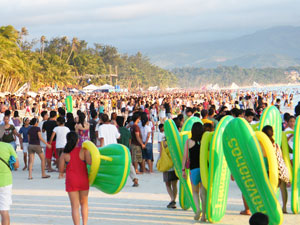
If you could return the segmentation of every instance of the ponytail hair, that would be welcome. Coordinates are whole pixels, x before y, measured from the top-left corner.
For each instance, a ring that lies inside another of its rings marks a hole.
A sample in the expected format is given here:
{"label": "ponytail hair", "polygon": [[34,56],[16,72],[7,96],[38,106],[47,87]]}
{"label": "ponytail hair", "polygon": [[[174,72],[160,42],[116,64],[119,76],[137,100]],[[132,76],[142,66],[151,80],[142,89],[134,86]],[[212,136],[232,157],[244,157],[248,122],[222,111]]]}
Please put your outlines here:
{"label": "ponytail hair", "polygon": [[67,142],[64,149],[64,153],[70,153],[76,146],[78,140],[78,136],[76,132],[72,131],[68,133],[66,137],[67,138]]}

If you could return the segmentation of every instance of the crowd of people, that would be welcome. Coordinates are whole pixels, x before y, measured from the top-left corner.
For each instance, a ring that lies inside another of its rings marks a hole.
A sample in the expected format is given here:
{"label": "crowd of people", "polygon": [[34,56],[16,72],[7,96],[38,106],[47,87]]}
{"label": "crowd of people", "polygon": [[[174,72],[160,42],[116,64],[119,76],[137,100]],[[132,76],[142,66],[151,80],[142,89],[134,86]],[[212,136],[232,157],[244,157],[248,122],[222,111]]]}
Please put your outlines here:
{"label": "crowd of people", "polygon": [[[179,131],[188,117],[195,116],[200,117],[203,123],[195,123],[192,129],[192,137],[186,143],[183,165],[186,165],[186,160],[190,160],[191,179],[195,204],[202,200],[202,221],[206,221],[205,214],[206,190],[201,184],[199,159],[201,138],[205,131],[213,131],[222,117],[226,115],[245,118],[251,125],[258,122],[262,112],[268,105],[275,105],[280,111],[282,107],[293,107],[293,94],[280,93],[277,95],[271,92],[241,92],[236,94],[230,91],[222,91],[218,92],[181,92],[167,93],[111,94],[107,93],[73,96],[73,112],[66,113],[65,103],[65,95],[43,95],[19,97],[10,94],[0,100],[1,142],[0,156],[5,161],[9,162],[10,156],[17,159],[15,151],[18,145],[23,152],[23,171],[28,170],[28,180],[33,179],[32,170],[36,153],[41,161],[41,177],[46,180],[51,172],[58,171],[60,179],[66,177],[66,187],[72,207],[72,217],[75,225],[80,223],[79,207],[82,207],[83,224],[87,224],[87,198],[89,190],[87,176],[86,165],[91,163],[89,152],[81,148],[83,142],[90,139],[98,148],[115,143],[122,143],[130,149],[132,160],[130,175],[134,187],[139,186],[137,174],[153,173],[155,164],[153,155],[154,136],[158,134],[158,150],[164,149],[163,145],[167,145],[164,135],[164,129],[163,125],[166,119],[173,119]],[[176,209],[177,183],[178,179],[173,168],[163,173],[163,180],[171,200],[167,207]],[[295,115],[283,114],[283,129],[288,130],[294,130],[295,120],[300,113],[300,103],[295,108]],[[0,182],[0,189],[6,188],[6,193],[11,192],[11,174],[5,164],[0,162],[0,168],[6,171],[6,182]],[[283,211],[286,212],[287,195],[286,186],[290,182],[283,174],[280,184],[283,200]],[[7,218],[7,214],[1,212],[9,210],[12,198],[7,198],[0,204],[1,218]],[[199,220],[201,214],[199,204],[196,204],[198,210],[194,219]],[[241,214],[250,214],[249,208],[244,200],[245,209]],[[288,137],[289,145],[292,149],[293,144],[292,133]],[[265,132],[271,139],[273,131],[267,128]],[[16,160],[12,169],[16,171],[20,163]],[[3,154],[2,148],[10,149]],[[76,176],[82,176],[79,182]]]}

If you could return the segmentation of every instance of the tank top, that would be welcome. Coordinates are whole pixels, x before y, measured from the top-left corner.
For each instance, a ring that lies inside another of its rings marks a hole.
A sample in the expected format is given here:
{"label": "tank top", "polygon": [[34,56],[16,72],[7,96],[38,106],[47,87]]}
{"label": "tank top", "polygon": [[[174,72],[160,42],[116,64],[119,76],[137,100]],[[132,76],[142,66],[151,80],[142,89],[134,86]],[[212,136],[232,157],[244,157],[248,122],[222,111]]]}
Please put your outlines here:
{"label": "tank top", "polygon": [[12,118],[12,122],[13,121],[15,127],[19,127],[20,125],[20,121],[17,117],[16,119]]}
{"label": "tank top", "polygon": [[191,148],[189,148],[189,152],[190,166],[190,170],[197,168],[201,167],[200,166],[199,162],[200,154],[200,144],[196,142],[194,146]]}
{"label": "tank top", "polygon": [[84,141],[89,140],[89,130],[79,130],[78,133],[79,134],[79,138],[78,147],[81,147]]}
{"label": "tank top", "polygon": [[75,147],[70,153],[70,160],[67,164],[66,169],[66,190],[67,192],[78,191],[88,190],[89,188],[89,184],[87,168],[86,163],[80,159],[79,155],[81,148],[82,147]]}

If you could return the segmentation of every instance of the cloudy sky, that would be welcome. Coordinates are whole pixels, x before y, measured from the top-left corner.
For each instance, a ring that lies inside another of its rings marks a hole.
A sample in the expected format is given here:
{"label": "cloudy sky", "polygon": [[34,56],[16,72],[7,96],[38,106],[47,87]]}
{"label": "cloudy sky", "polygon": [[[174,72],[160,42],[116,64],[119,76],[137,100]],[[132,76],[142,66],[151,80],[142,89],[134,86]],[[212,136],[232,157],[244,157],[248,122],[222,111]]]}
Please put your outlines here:
{"label": "cloudy sky", "polygon": [[68,36],[71,40],[73,36],[88,41],[90,45],[95,42],[114,45],[123,52],[132,52],[140,49],[145,50],[170,45],[189,43],[220,39],[227,39],[254,32],[258,30],[282,25],[300,26],[300,0],[295,0],[71,0],[0,0],[0,26],[10,24],[19,29],[24,26],[29,30],[30,37],[39,39],[42,34],[49,39],[56,36]]}

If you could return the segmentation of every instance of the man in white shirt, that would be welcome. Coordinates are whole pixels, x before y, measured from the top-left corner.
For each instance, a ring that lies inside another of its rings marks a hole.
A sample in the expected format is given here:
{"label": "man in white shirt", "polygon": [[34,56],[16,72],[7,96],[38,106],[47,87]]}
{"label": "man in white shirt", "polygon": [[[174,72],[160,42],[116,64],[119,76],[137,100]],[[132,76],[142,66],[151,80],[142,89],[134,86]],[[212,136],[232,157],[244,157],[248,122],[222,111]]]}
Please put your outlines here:
{"label": "man in white shirt", "polygon": [[[42,111],[41,113],[42,121],[39,122],[38,126],[41,130],[42,133],[41,134],[43,139],[46,140],[47,138],[46,131],[43,132],[42,129],[44,122],[47,121],[49,116],[48,115],[47,111]],[[41,140],[40,144],[44,152],[45,152],[46,148],[46,146]]]}
{"label": "man in white shirt", "polygon": [[[287,134],[288,146],[289,144],[290,151],[289,156],[290,154],[290,160],[292,164],[293,162],[293,143],[294,135],[292,134]],[[290,116],[290,118],[288,120],[288,126],[285,130],[286,132],[289,131],[294,131],[296,119],[294,116]]]}
{"label": "man in white shirt", "polygon": [[110,124],[108,115],[106,114],[102,114],[100,120],[100,122],[103,124],[99,126],[98,131],[98,138],[100,142],[100,147],[102,147],[111,144],[117,143],[117,139],[121,138],[120,137],[120,134],[116,126],[112,124]]}

